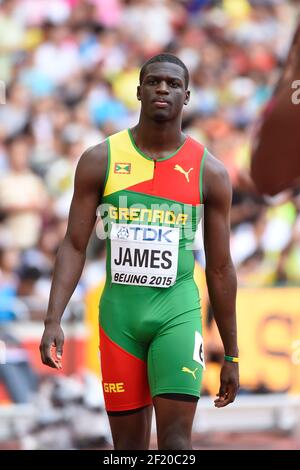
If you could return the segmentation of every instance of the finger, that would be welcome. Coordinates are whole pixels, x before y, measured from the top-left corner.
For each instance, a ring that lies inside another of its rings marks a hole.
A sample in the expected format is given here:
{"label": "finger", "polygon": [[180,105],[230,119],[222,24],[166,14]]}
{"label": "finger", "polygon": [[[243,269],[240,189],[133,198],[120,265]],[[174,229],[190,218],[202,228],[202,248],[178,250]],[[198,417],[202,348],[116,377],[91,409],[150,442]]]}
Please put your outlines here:
{"label": "finger", "polygon": [[59,368],[57,364],[51,359],[46,359],[44,363],[46,365],[52,368],[58,369]]}
{"label": "finger", "polygon": [[56,348],[56,354],[57,358],[61,361],[63,353],[64,338],[59,338],[55,340]]}
{"label": "finger", "polygon": [[221,402],[215,402],[215,407],[217,408],[221,408],[227,406],[229,403],[230,402],[226,399],[225,399]]}
{"label": "finger", "polygon": [[44,363],[44,360],[43,347],[41,342],[39,347],[40,355],[42,363]]}
{"label": "finger", "polygon": [[221,400],[215,402],[215,406],[219,408],[224,407],[233,402],[233,400],[229,395],[228,393],[228,396],[227,396]]}
{"label": "finger", "polygon": [[215,400],[215,406],[219,408],[222,407],[224,407],[233,402],[235,399],[237,391],[237,387],[233,384],[228,384],[227,389],[227,390],[224,396],[219,398],[220,399]]}
{"label": "finger", "polygon": [[60,353],[57,352],[57,349],[55,345],[53,344],[51,347],[50,354],[51,352],[51,358],[54,362],[55,363],[57,368],[60,369],[62,368],[61,360],[61,356]]}
{"label": "finger", "polygon": [[235,400],[238,389],[238,387],[233,383],[229,383],[228,386],[228,399],[230,400],[229,403],[233,402]]}
{"label": "finger", "polygon": [[227,397],[227,395],[220,397],[214,401],[215,406],[217,407],[221,407],[225,406],[224,403],[226,403]]}
{"label": "finger", "polygon": [[46,358],[46,352],[48,345],[46,344],[45,343],[43,339],[42,340],[40,346],[40,353],[42,362],[45,364],[47,359]]}
{"label": "finger", "polygon": [[217,393],[218,398],[214,401],[215,406],[218,407],[222,407],[224,403],[227,398],[227,383],[225,383],[222,379],[221,382],[218,394]]}
{"label": "finger", "polygon": [[218,394],[216,395],[220,398],[218,399],[225,398],[227,391],[227,383],[225,383],[225,382],[221,380],[221,382]]}
{"label": "finger", "polygon": [[41,350],[42,362],[46,365],[53,368],[58,368],[58,366],[54,359],[52,358],[51,351],[52,344],[42,343],[41,346]]}

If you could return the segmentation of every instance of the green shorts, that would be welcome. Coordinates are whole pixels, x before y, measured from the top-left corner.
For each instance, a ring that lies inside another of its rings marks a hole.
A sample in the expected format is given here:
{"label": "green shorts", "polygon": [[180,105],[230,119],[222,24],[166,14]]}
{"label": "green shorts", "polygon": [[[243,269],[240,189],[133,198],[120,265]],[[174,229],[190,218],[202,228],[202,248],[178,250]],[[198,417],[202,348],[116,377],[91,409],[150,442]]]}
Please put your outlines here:
{"label": "green shorts", "polygon": [[151,404],[153,396],[166,393],[186,394],[200,397],[204,359],[199,291],[192,277],[178,281],[174,286],[167,289],[110,284],[106,284],[100,303],[100,346],[103,390],[107,411],[131,410]]}

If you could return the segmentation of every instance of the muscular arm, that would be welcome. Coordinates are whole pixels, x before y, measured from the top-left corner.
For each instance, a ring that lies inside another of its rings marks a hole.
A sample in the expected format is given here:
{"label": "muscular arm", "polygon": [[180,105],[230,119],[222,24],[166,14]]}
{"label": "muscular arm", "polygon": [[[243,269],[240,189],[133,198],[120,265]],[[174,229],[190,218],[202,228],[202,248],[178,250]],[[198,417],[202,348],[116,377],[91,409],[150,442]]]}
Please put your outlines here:
{"label": "muscular arm", "polygon": [[[71,204],[66,235],[58,251],[54,271],[47,314],[45,321],[45,329],[40,348],[43,363],[52,367],[61,368],[60,358],[62,354],[63,340],[63,335],[60,325],[62,315],[80,278],[86,258],[86,248],[96,220],[96,210],[102,194],[105,177],[107,161],[107,147],[105,142],[86,151],[81,157],[76,170],[74,192]],[[58,360],[51,357],[51,349],[54,345],[58,356]]]}
{"label": "muscular arm", "polygon": [[[230,211],[232,192],[228,175],[222,163],[209,154],[205,162],[204,177],[204,205],[205,209],[204,216],[204,243],[206,259],[206,278],[210,300],[216,321],[224,347],[225,354],[231,356],[238,356],[236,320],[236,313],[235,308],[237,284],[235,270],[231,259],[229,243],[230,235]],[[234,400],[238,385],[238,367],[236,363],[225,362],[221,374],[221,385],[216,406],[224,406]],[[225,399],[220,401],[221,396]]]}
{"label": "muscular arm", "polygon": [[251,176],[258,190],[262,194],[274,195],[284,190],[299,186],[300,182],[300,161],[299,157],[300,141],[299,125],[300,117],[299,92],[300,64],[300,21],[296,29],[284,67],[271,99],[265,107],[255,126],[255,133],[252,140],[251,171]]}

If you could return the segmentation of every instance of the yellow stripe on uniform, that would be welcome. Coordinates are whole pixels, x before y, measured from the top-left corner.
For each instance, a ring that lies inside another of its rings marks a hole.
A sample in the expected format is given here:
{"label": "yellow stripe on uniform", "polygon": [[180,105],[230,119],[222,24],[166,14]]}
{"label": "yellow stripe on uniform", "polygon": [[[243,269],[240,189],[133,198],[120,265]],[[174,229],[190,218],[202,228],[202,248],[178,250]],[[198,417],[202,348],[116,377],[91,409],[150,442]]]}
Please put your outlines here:
{"label": "yellow stripe on uniform", "polygon": [[137,151],[132,144],[127,130],[124,130],[109,137],[109,163],[108,176],[103,195],[106,196],[115,192],[122,190],[139,183],[149,180],[153,178],[154,162],[145,158],[140,154]]}

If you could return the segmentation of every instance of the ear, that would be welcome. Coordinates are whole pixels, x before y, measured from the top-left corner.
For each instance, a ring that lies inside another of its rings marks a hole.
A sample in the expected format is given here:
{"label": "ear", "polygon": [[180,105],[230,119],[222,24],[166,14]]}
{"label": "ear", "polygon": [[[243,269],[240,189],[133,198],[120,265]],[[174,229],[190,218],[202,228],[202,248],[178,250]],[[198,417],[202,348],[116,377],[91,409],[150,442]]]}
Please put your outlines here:
{"label": "ear", "polygon": [[141,98],[141,97],[140,94],[141,96],[140,91],[140,86],[137,86],[137,98],[140,102]]}
{"label": "ear", "polygon": [[190,92],[188,89],[186,92],[186,96],[184,101],[184,105],[187,105],[189,103],[190,97]]}

